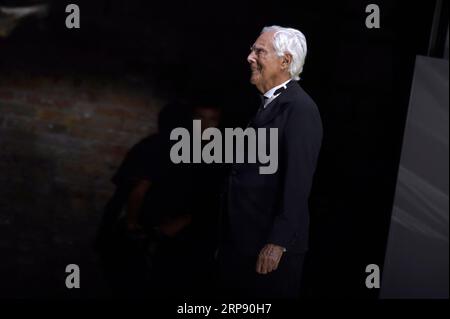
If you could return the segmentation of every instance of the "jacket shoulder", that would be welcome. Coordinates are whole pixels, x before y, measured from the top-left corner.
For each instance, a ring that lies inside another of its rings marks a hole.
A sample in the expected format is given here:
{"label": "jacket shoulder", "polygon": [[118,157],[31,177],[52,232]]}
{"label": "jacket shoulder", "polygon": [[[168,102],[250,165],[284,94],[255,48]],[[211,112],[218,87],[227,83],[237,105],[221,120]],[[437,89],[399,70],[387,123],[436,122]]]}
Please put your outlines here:
{"label": "jacket shoulder", "polygon": [[283,101],[285,105],[286,109],[291,116],[299,115],[304,115],[308,114],[320,117],[318,108],[315,102],[311,97],[298,83],[294,81],[290,86],[286,93],[286,95]]}
{"label": "jacket shoulder", "polygon": [[291,89],[287,92],[290,93],[290,97],[293,101],[294,102],[298,102],[294,104],[296,104],[300,103],[302,106],[307,107],[317,107],[316,103],[314,101],[308,93],[296,82],[291,86]]}

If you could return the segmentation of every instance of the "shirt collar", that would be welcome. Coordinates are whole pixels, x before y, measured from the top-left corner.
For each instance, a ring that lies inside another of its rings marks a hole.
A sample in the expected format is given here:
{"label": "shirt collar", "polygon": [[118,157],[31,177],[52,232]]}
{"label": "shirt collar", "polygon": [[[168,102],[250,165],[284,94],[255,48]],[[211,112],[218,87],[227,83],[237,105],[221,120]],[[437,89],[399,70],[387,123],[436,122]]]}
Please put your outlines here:
{"label": "shirt collar", "polygon": [[264,97],[268,98],[266,99],[271,99],[276,97],[281,93],[279,93],[275,96],[274,97],[274,92],[278,89],[282,87],[286,88],[287,83],[291,81],[291,79],[288,80],[281,84],[272,88],[265,93],[264,92]]}

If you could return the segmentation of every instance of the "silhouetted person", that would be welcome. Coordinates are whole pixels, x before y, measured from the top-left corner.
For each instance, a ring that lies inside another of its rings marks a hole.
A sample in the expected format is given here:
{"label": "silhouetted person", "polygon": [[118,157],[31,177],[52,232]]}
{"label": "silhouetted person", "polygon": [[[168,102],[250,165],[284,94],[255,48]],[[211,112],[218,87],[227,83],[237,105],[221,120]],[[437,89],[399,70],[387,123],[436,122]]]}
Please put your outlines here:
{"label": "silhouetted person", "polygon": [[[184,178],[189,179],[181,183],[187,187],[184,194],[190,197],[185,203],[189,205],[188,214],[179,216],[182,218],[178,222],[183,224],[183,228],[169,236],[163,236],[155,255],[153,273],[155,291],[159,293],[158,297],[193,297],[210,296],[213,288],[214,272],[214,254],[217,244],[217,236],[220,187],[222,181],[223,169],[220,165],[200,163],[194,164],[187,164],[179,163],[178,166],[183,173],[176,181],[180,181]],[[206,101],[195,101],[192,108],[192,118],[201,120],[202,130],[211,127],[218,127],[221,115],[220,109]],[[176,212],[168,221],[175,220]],[[173,194],[173,198],[177,199],[177,194]],[[192,120],[189,127],[192,128]]]}
{"label": "silhouetted person", "polygon": [[166,106],[160,113],[158,121],[158,133],[143,139],[129,151],[112,179],[116,187],[114,194],[107,204],[97,237],[96,246],[100,254],[103,267],[116,297],[143,298],[149,297],[150,289],[149,285],[152,271],[152,244],[158,241],[154,239],[163,236],[171,236],[181,230],[189,220],[189,216],[182,211],[190,207],[191,197],[182,183],[189,179],[182,176],[186,170],[175,166],[170,161],[169,155],[170,145],[170,133],[173,128],[187,125],[189,117],[185,107],[174,103]]}
{"label": "silhouetted person", "polygon": [[98,242],[105,270],[116,295],[130,298],[165,297],[179,297],[207,295],[212,288],[213,276],[213,257],[217,242],[217,229],[221,167],[204,164],[174,164],[170,159],[170,148],[176,142],[170,140],[170,133],[174,127],[192,128],[192,119],[201,119],[203,128],[218,126],[221,114],[218,108],[207,103],[198,102],[191,109],[185,105],[170,105],[161,112],[159,119],[159,133],[144,139],[131,149],[113,178],[116,191],[106,207]]}

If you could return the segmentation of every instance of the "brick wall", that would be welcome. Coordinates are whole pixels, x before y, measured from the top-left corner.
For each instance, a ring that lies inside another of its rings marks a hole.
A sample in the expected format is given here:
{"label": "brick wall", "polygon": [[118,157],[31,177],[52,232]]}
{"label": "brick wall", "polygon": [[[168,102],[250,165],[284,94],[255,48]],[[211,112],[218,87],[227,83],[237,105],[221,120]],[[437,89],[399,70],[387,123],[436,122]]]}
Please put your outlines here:
{"label": "brick wall", "polygon": [[[25,73],[0,72],[0,239],[0,249],[9,260],[1,260],[0,269],[2,286],[0,295],[25,297],[90,296],[96,296],[102,293],[102,283],[94,254],[90,245],[100,218],[103,206],[113,191],[110,179],[128,149],[143,137],[156,131],[157,114],[163,103],[147,89],[138,89],[125,82],[109,80],[99,77],[86,77],[82,79],[68,75],[22,75]],[[68,292],[64,285],[65,266],[70,263],[80,264],[83,289]]]}

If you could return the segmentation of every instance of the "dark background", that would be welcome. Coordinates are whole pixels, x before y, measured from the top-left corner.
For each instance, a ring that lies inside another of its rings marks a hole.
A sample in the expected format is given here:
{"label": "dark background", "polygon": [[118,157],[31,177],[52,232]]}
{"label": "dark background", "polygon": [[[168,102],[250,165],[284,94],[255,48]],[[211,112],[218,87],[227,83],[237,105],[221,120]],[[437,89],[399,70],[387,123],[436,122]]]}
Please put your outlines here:
{"label": "dark background", "polygon": [[[435,1],[376,1],[381,10],[381,29],[367,29],[365,7],[374,1],[288,1],[267,3],[259,2],[202,2],[100,1],[75,1],[81,8],[81,29],[65,29],[65,1],[55,1],[49,16],[44,19],[28,19],[15,29],[9,37],[0,39],[0,144],[1,148],[0,219],[0,297],[61,298],[107,296],[90,244],[104,204],[111,192],[110,177],[127,149],[148,132],[153,132],[157,109],[170,99],[201,94],[209,95],[225,108],[226,126],[241,126],[257,106],[257,91],[248,83],[249,73],[246,56],[263,26],[275,24],[297,28],[305,34],[308,42],[308,55],[300,84],[315,100],[321,112],[324,129],[323,145],[311,199],[311,248],[305,271],[304,291],[307,296],[337,298],[376,298],[379,292],[365,288],[365,267],[369,264],[383,265],[415,56],[427,54]],[[69,263],[80,264],[82,290],[68,291],[64,286],[64,267]],[[73,116],[84,110],[92,111],[91,124]],[[149,130],[125,130],[136,123],[144,126],[148,123]],[[118,135],[101,135],[112,126]],[[76,129],[77,123],[84,123],[83,135]],[[0,1],[4,5],[26,1]],[[141,114],[139,119],[129,113]]]}

